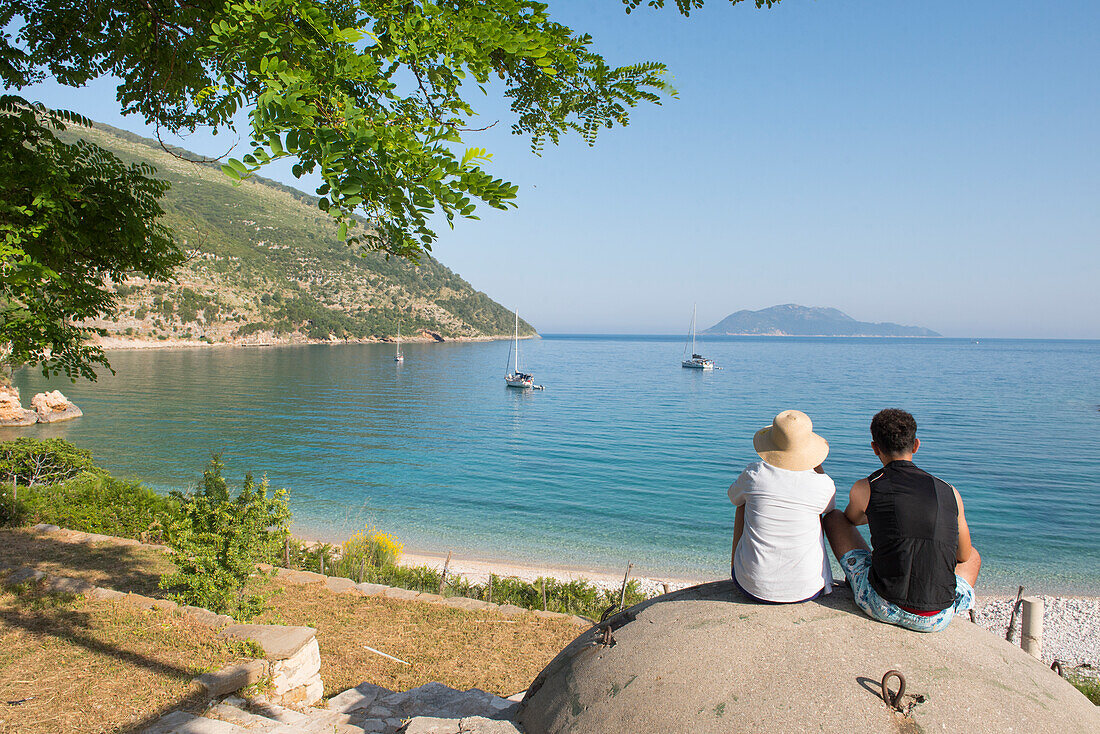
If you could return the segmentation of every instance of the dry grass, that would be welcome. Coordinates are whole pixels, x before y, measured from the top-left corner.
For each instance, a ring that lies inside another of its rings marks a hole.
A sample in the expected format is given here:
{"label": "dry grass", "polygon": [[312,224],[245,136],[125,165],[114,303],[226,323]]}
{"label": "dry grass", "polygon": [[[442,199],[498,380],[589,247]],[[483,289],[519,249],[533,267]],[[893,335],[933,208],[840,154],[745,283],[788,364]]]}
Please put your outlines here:
{"label": "dry grass", "polygon": [[[475,686],[503,696],[523,690],[556,653],[579,634],[579,628],[564,620],[544,620],[531,615],[508,618],[494,612],[467,612],[437,605],[330,592],[319,584],[295,587],[279,579],[266,582],[270,609],[255,622],[312,626],[317,629],[322,658],[322,676],[327,694],[333,694],[367,681],[400,691],[435,680],[463,690]],[[62,542],[57,533],[43,534],[22,530],[0,530],[0,556],[12,563],[31,566],[52,574],[84,579],[97,585],[157,597],[164,596],[157,586],[160,574],[172,568],[164,553],[146,547]],[[407,666],[386,659],[365,649],[364,644],[411,663]],[[65,705],[66,711],[86,707],[75,700]],[[23,696],[8,695],[6,686],[0,686],[5,701]],[[42,731],[64,731],[64,727],[45,727]],[[1,700],[0,720],[7,717]],[[7,680],[0,671],[0,683]]]}
{"label": "dry grass", "polygon": [[172,565],[163,552],[144,546],[119,546],[104,542],[94,543],[65,542],[61,533],[39,533],[26,528],[0,530],[0,558],[11,564],[32,566],[50,575],[60,575],[85,580],[97,585],[154,597],[164,597],[158,586],[160,575],[172,569]]}
{"label": "dry grass", "polygon": [[[331,592],[319,584],[296,586],[277,580],[271,582],[270,609],[255,621],[266,623],[306,625],[316,628],[322,663],[321,674],[328,696],[367,681],[395,690],[405,690],[434,680],[461,690],[476,686],[504,697],[526,689],[540,670],[581,631],[566,620],[541,619],[531,615],[507,618],[496,612],[469,612],[433,604]],[[410,663],[406,666],[365,650],[364,644]]]}
{"label": "dry grass", "polygon": [[81,597],[60,597],[25,588],[22,593],[0,590],[0,732],[30,734],[138,731],[167,711],[179,708],[194,709],[202,699],[199,687],[191,683],[194,676],[241,659],[241,645],[220,640],[214,632],[183,617],[155,610],[147,611],[126,604]]}

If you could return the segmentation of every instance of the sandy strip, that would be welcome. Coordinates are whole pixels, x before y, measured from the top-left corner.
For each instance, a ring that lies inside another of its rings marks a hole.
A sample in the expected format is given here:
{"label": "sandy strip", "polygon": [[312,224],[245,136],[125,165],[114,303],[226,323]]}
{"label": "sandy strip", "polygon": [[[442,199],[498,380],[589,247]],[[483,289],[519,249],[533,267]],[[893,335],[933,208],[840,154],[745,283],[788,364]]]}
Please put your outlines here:
{"label": "sandy strip", "polygon": [[[563,581],[587,580],[603,588],[612,589],[621,589],[625,568],[619,573],[580,567],[545,565],[529,565],[510,561],[479,559],[452,555],[448,573],[458,573],[474,583],[486,583],[490,572],[496,576],[515,577],[531,583],[539,577],[552,578]],[[662,576],[647,577],[637,576],[632,570],[630,578],[639,580],[642,590],[648,594],[664,592],[664,584],[668,584],[669,590],[675,590],[713,579]],[[441,571],[446,561],[446,554],[418,551],[405,551],[400,562],[403,566],[426,566]]]}

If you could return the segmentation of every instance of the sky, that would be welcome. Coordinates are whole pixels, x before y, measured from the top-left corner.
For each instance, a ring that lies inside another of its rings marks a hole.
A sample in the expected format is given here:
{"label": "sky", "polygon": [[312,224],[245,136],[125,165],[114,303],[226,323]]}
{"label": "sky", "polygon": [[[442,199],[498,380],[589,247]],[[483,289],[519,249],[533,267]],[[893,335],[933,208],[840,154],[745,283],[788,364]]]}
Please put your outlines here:
{"label": "sky", "polygon": [[[549,0],[552,18],[595,37],[595,48],[615,65],[655,59],[668,64],[679,98],[635,109],[628,128],[603,131],[592,149],[575,136],[535,157],[527,140],[510,135],[510,112],[501,100],[488,100],[481,121],[501,123],[465,141],[493,152],[490,172],[520,186],[518,208],[502,212],[481,208],[481,219],[442,228],[433,255],[545,333],[684,333],[696,302],[702,328],[735,311],[788,303],[836,307],[861,320],[921,325],[954,337],[1100,338],[1100,4],[1094,0],[1026,1],[785,0],[771,10],[713,0],[686,19],[673,9],[624,11],[620,0]],[[75,90],[47,82],[26,89],[23,96],[140,133],[150,132],[141,119],[120,116],[110,79]],[[199,133],[175,142],[197,152],[219,156],[232,141]],[[284,165],[261,174],[307,189]]]}

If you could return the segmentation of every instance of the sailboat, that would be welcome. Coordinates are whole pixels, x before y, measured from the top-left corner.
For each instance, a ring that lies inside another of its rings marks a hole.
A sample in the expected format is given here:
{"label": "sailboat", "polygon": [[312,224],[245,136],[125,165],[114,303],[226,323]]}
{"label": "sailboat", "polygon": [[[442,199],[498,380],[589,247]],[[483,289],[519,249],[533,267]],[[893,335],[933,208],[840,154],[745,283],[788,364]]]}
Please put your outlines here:
{"label": "sailboat", "polygon": [[[715,369],[715,365],[712,359],[704,357],[696,352],[696,326],[697,304],[693,305],[693,314],[691,322],[691,334],[690,338],[691,352],[691,358],[682,360],[682,367],[685,368],[705,370],[711,370]],[[685,355],[687,348],[687,344],[685,344]]]}
{"label": "sailboat", "polygon": [[401,350],[401,340],[400,323],[399,323],[397,335],[396,346],[396,352],[394,357],[394,361],[398,363],[403,363],[404,359],[404,356]]}
{"label": "sailboat", "polygon": [[514,347],[514,365],[506,376],[505,380],[508,387],[522,389],[543,389],[543,386],[533,384],[533,375],[529,373],[520,372],[518,366],[518,309],[515,314],[515,324]]}

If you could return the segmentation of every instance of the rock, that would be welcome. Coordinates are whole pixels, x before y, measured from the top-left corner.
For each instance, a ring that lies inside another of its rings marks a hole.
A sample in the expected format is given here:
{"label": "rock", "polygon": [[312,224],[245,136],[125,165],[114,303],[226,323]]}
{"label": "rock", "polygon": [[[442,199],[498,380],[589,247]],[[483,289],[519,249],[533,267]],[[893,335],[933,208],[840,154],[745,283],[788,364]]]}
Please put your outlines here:
{"label": "rock", "polygon": [[[608,619],[613,645],[600,644],[603,634],[593,627],[568,646],[534,679],[518,713],[518,721],[529,734],[682,731],[750,731],[755,733],[821,731],[878,733],[952,731],[997,732],[1100,732],[1100,711],[1084,696],[1029,654],[969,622],[967,615],[958,615],[943,632],[923,634],[872,621],[856,607],[847,588],[803,604],[767,605],[750,602],[728,581],[699,585],[642,603]],[[889,670],[902,671],[907,682],[902,714],[885,705],[879,692],[882,676]]]}
{"label": "rock", "polygon": [[174,711],[162,717],[150,727],[145,730],[145,734],[244,734],[246,730],[232,723],[197,716],[181,711]]}
{"label": "rock", "polygon": [[95,587],[89,582],[83,580],[64,577],[48,577],[43,585],[45,589],[53,593],[84,594],[91,592]]}
{"label": "rock", "polygon": [[446,598],[441,595],[433,593],[422,592],[416,597],[416,601],[430,603],[440,603]]}
{"label": "rock", "polygon": [[56,532],[60,531],[59,526],[50,524],[40,523],[32,526],[31,530],[38,532],[48,533],[49,532]]}
{"label": "rock", "polygon": [[[392,694],[390,690],[370,683],[364,682],[331,698],[328,703],[329,710],[347,713],[369,708],[380,698]],[[385,716],[380,718],[387,718],[391,713],[387,711]]]}
{"label": "rock", "polygon": [[404,730],[404,734],[459,734],[460,720],[452,718],[444,718],[424,716],[418,716],[409,721]]}
{"label": "rock", "polygon": [[420,596],[420,592],[394,587],[388,587],[382,592],[384,597],[405,600],[415,600]]}
{"label": "rock", "polygon": [[511,721],[491,719],[480,717],[467,717],[460,720],[459,730],[460,734],[520,734],[520,730]]}
{"label": "rock", "polygon": [[285,705],[311,706],[323,697],[323,683],[320,677],[320,656],[318,644],[314,637],[309,642],[291,657],[273,662],[271,666],[271,685],[273,695]]}
{"label": "rock", "polygon": [[342,577],[327,577],[325,581],[325,586],[331,591],[339,593],[343,592],[357,591],[355,582],[350,579]]}
{"label": "rock", "polygon": [[89,592],[91,596],[97,599],[106,600],[124,600],[128,595],[119,591],[103,587],[96,587]]}
{"label": "rock", "polygon": [[220,634],[233,640],[252,640],[260,645],[269,660],[281,660],[291,658],[315,638],[316,630],[311,627],[251,624],[233,624],[221,630]]}
{"label": "rock", "polygon": [[442,602],[444,605],[469,611],[478,611],[483,610],[496,609],[498,605],[475,599],[463,597],[449,597]]}
{"label": "rock", "polygon": [[528,614],[530,610],[510,604],[504,604],[499,606],[499,611],[506,616],[515,616]]}
{"label": "rock", "polygon": [[382,595],[388,587],[384,585],[364,582],[363,583],[356,584],[356,588],[368,596],[373,596]]}
{"label": "rock", "polygon": [[266,667],[264,662],[259,660],[252,660],[246,662],[227,666],[219,670],[198,676],[194,680],[205,688],[209,696],[216,697],[232,693],[257,682],[263,677]]}
{"label": "rock", "polygon": [[280,577],[285,578],[288,583],[299,585],[304,585],[312,583],[324,583],[328,577],[317,573],[305,571],[290,571],[286,573],[279,573]]}
{"label": "rock", "polygon": [[37,422],[39,416],[35,411],[24,409],[21,404],[18,389],[13,387],[0,386],[0,426],[28,426]]}
{"label": "rock", "polygon": [[232,625],[234,620],[227,615],[220,615],[199,607],[187,605],[181,605],[177,609],[180,613],[188,615],[191,619],[200,624],[215,629],[224,627],[228,625]]}
{"label": "rock", "polygon": [[25,583],[33,583],[41,580],[45,578],[46,574],[33,568],[23,567],[6,576],[3,580],[3,585],[10,587]]}
{"label": "rock", "polygon": [[367,718],[365,719],[354,719],[352,725],[359,727],[363,732],[368,733],[383,732],[386,728],[385,720],[378,718]]}
{"label": "rock", "polygon": [[463,692],[437,682],[432,682],[404,692],[392,694],[381,699],[382,705],[394,710],[400,710],[407,717],[424,716],[433,716],[456,719],[474,716],[496,719],[510,718],[517,708],[516,704],[476,688]]}
{"label": "rock", "polygon": [[82,411],[74,405],[58,390],[50,392],[38,393],[32,398],[31,403],[37,414],[37,421],[41,423],[50,423],[68,420],[82,416]]}

